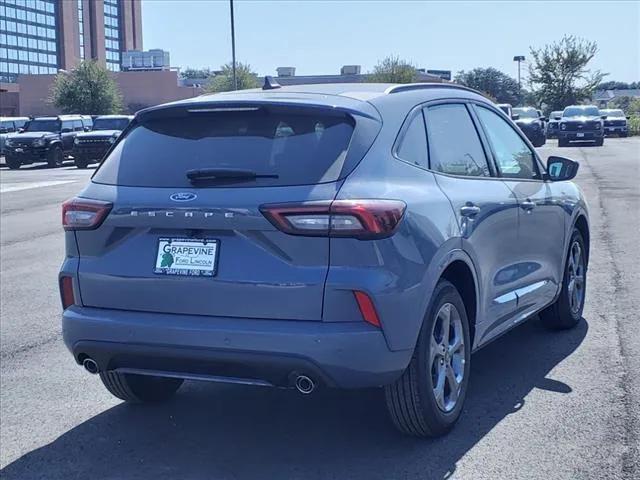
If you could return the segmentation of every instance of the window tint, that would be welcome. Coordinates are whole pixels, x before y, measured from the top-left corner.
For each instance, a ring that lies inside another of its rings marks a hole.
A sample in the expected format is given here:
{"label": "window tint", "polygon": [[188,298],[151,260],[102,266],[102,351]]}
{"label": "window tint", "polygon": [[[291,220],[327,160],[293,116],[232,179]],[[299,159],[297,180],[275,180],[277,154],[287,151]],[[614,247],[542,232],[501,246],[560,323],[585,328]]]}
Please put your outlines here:
{"label": "window tint", "polygon": [[487,160],[475,127],[465,106],[461,104],[450,104],[430,107],[425,111],[430,150],[430,161],[432,170],[454,175],[473,176],[490,176]]}
{"label": "window tint", "polygon": [[428,168],[427,157],[427,143],[423,115],[419,111],[418,114],[413,116],[400,142],[397,152],[398,157],[410,163],[424,168]]}
{"label": "window tint", "polygon": [[496,162],[499,170],[503,177],[528,179],[539,178],[535,164],[536,160],[534,154],[524,141],[508,123],[495,113],[485,108],[479,107],[477,111],[495,155]]}
{"label": "window tint", "polygon": [[341,172],[354,128],[353,120],[348,116],[311,110],[307,113],[276,107],[254,111],[186,114],[178,113],[160,118],[149,118],[131,130],[116,146],[93,177],[93,182],[129,186],[158,187],[190,187],[187,171],[197,169],[225,169],[248,170],[260,175],[277,176],[273,178],[260,178],[224,184],[216,183],[211,186],[240,187],[310,184],[336,181]]}
{"label": "window tint", "polygon": [[82,123],[81,120],[76,120],[73,122],[74,130],[75,131],[83,131],[84,128]]}
{"label": "window tint", "polygon": [[62,124],[61,129],[63,130],[68,129],[68,131],[73,131],[74,128],[73,121],[69,120],[65,121],[63,121]]}

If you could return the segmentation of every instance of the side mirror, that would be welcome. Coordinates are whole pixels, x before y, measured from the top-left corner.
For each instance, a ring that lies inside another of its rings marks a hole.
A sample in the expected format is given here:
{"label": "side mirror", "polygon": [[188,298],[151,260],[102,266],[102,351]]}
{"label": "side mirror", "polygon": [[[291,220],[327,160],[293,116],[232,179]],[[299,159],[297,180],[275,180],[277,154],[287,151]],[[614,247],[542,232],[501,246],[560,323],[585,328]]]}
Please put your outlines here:
{"label": "side mirror", "polygon": [[511,114],[511,119],[515,121],[515,120],[519,120],[520,116],[519,114]]}
{"label": "side mirror", "polygon": [[545,121],[548,119],[544,116],[540,116],[542,117],[539,117],[539,120],[544,122]]}
{"label": "side mirror", "polygon": [[624,117],[628,120],[632,117],[629,116]]}
{"label": "side mirror", "polygon": [[607,119],[607,115],[602,115],[601,118],[602,119],[604,120]]}
{"label": "side mirror", "polygon": [[547,171],[548,179],[552,181],[565,181],[573,179],[576,175],[579,167],[579,163],[567,158],[556,156],[549,156],[547,162]]}
{"label": "side mirror", "polygon": [[554,117],[553,119],[557,121],[560,121],[561,119],[561,117]]}
{"label": "side mirror", "polygon": [[18,129],[18,133],[23,133],[25,130],[26,129],[22,127]]}
{"label": "side mirror", "polygon": [[86,126],[83,128],[84,132],[88,132],[91,131],[91,128],[87,126]]}

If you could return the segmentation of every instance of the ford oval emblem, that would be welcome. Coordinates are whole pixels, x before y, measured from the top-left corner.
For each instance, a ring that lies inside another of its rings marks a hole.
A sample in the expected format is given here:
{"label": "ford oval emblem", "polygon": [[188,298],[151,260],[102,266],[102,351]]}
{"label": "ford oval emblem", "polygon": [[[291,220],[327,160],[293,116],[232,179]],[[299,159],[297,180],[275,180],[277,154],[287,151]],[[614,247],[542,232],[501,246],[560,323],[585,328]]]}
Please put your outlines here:
{"label": "ford oval emblem", "polygon": [[170,198],[172,201],[179,202],[186,202],[194,200],[198,197],[195,193],[187,192],[179,192],[171,195]]}

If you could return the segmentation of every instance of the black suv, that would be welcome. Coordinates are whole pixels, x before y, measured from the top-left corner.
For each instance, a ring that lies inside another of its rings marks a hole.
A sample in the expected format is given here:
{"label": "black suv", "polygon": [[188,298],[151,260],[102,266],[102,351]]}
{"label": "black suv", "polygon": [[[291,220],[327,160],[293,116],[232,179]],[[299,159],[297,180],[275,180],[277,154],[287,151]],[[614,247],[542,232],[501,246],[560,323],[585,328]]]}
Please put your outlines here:
{"label": "black suv", "polygon": [[532,107],[523,107],[521,108],[514,108],[512,111],[512,118],[518,126],[535,147],[542,147],[546,142],[546,136],[544,126],[544,122],[545,118],[541,116],[538,110]]}
{"label": "black suv", "polygon": [[604,142],[604,131],[603,118],[597,106],[584,105],[566,106],[559,123],[558,138],[558,147],[565,147],[572,141],[588,141],[593,142],[597,146],[602,146]]}
{"label": "black suv", "polygon": [[79,133],[74,140],[72,154],[75,164],[79,168],[86,168],[91,163],[100,161],[121,133],[128,125],[133,117],[122,115],[104,115],[95,118],[92,131]]}
{"label": "black suv", "polygon": [[60,166],[71,151],[75,137],[80,132],[89,131],[93,124],[91,117],[76,115],[63,115],[48,117],[37,117],[32,119],[26,124],[23,132],[7,138],[5,145],[6,164],[10,169],[17,169],[24,165],[39,162],[47,162],[50,168]]}

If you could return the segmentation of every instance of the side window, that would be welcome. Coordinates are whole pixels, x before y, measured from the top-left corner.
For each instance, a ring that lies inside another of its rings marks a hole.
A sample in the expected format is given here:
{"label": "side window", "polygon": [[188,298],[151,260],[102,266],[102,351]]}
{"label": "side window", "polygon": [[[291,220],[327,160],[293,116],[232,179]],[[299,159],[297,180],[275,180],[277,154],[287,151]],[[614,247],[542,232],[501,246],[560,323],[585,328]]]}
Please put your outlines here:
{"label": "side window", "polygon": [[82,118],[82,123],[84,127],[92,128],[93,126],[93,121],[91,117],[86,117],[88,118]]}
{"label": "side window", "polygon": [[432,170],[448,174],[465,176],[482,177],[487,177],[491,175],[483,148],[469,113],[464,104],[446,104],[429,107],[425,112],[430,149],[430,161]]}
{"label": "side window", "polygon": [[84,129],[83,125],[81,120],[74,120],[73,124],[74,128],[73,127],[74,131],[83,131]]}
{"label": "side window", "polygon": [[63,121],[61,126],[61,130],[66,132],[67,131],[73,131],[74,125],[73,126],[73,121],[67,120],[68,121]]}
{"label": "side window", "polygon": [[488,138],[494,152],[495,157],[498,169],[502,176],[508,178],[533,179],[541,178],[535,165],[536,161],[534,153],[510,125],[503,119],[495,113],[486,108],[478,107],[477,112]]}
{"label": "side window", "polygon": [[411,120],[409,125],[405,131],[396,153],[399,158],[417,166],[424,168],[428,168],[427,151],[427,142],[423,116],[420,110]]}

